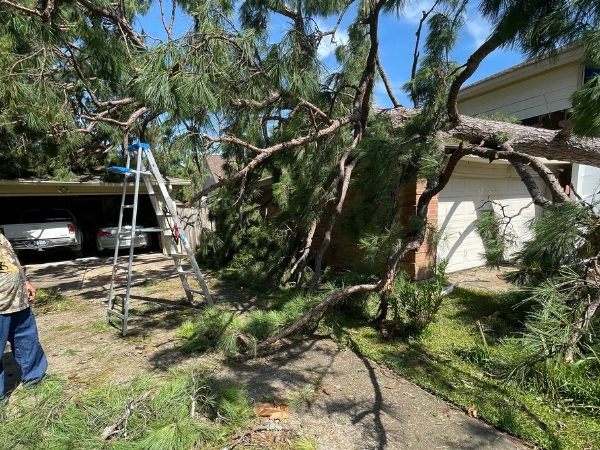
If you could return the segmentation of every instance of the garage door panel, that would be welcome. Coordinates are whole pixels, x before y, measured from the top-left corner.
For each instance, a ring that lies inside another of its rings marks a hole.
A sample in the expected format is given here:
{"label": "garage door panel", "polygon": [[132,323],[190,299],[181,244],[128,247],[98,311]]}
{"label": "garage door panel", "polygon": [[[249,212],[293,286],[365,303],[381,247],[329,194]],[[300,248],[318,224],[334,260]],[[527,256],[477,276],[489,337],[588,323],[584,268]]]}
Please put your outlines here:
{"label": "garage door panel", "polygon": [[[509,216],[520,214],[512,219],[512,230],[518,237],[518,242],[522,242],[531,235],[528,226],[529,221],[536,216],[536,207],[531,203],[531,199],[526,189],[520,180],[512,179],[452,178],[440,195],[438,209],[438,224],[442,237],[438,250],[438,260],[445,258],[449,259],[448,272],[452,272],[480,266],[485,263],[483,256],[485,249],[482,241],[475,230],[475,221],[480,213],[479,209],[488,198],[503,206],[505,214]],[[496,205],[485,205],[482,209],[495,209],[500,213],[501,209]],[[536,178],[537,186],[543,186],[542,181]],[[516,251],[518,247],[511,250]]]}

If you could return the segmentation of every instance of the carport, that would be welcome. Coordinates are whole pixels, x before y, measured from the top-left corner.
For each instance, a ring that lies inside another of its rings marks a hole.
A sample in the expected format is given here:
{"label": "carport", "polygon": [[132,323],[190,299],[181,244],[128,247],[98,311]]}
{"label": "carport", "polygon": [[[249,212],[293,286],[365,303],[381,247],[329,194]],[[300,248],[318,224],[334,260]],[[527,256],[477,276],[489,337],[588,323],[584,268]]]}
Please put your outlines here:
{"label": "carport", "polygon": [[[95,249],[94,237],[97,230],[108,219],[118,217],[122,191],[123,187],[122,183],[105,181],[99,176],[85,176],[73,181],[60,181],[31,178],[25,179],[0,179],[0,223],[18,223],[22,212],[29,209],[46,208],[65,208],[70,210],[84,232],[84,248],[88,254],[93,253]],[[141,182],[137,222],[149,226],[156,226],[156,218],[145,186]],[[181,187],[191,185],[191,181],[172,177],[165,177],[165,184],[171,193]],[[134,182],[129,182],[127,189],[128,194],[134,195]],[[155,248],[159,249],[159,240],[157,235],[153,240]]]}

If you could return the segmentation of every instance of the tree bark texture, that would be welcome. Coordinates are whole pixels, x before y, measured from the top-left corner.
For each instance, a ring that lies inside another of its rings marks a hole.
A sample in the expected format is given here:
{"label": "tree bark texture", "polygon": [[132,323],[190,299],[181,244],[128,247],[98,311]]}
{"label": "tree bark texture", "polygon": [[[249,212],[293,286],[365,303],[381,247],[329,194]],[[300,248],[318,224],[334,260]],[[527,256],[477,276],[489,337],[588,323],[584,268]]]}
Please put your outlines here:
{"label": "tree bark texture", "polygon": [[[572,135],[567,137],[560,131],[529,127],[517,124],[487,120],[460,115],[458,124],[447,132],[447,137],[478,144],[483,141],[487,147],[500,147],[502,141],[509,139],[512,147],[516,152],[521,152],[531,156],[561,161],[583,164],[600,167],[600,139],[580,138]],[[400,128],[405,121],[419,112],[418,110],[402,107],[390,109],[379,109],[377,113],[389,116],[394,128]]]}
{"label": "tree bark texture", "polygon": [[290,275],[290,280],[296,281],[296,288],[300,287],[302,280],[302,275],[308,259],[309,254],[317,224],[317,220],[313,220],[305,241],[304,249],[301,255],[295,263],[291,270]]}

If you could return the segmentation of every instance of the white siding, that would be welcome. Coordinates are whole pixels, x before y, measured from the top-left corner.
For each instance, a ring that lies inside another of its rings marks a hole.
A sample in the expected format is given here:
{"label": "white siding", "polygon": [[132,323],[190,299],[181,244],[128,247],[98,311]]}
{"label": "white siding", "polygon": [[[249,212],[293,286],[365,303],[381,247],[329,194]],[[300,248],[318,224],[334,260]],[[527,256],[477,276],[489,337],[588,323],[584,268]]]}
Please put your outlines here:
{"label": "white siding", "polygon": [[516,83],[503,86],[497,89],[491,89],[474,97],[459,100],[459,110],[461,114],[472,116],[480,114],[491,114],[501,111],[507,114],[513,115],[520,119],[528,118],[569,108],[571,104],[570,97],[580,84],[582,75],[581,68],[578,64],[572,64],[547,71]]}
{"label": "white siding", "polygon": [[600,190],[600,168],[577,164],[573,164],[572,181],[575,192],[585,200],[591,203],[600,200],[600,196],[598,194]]}

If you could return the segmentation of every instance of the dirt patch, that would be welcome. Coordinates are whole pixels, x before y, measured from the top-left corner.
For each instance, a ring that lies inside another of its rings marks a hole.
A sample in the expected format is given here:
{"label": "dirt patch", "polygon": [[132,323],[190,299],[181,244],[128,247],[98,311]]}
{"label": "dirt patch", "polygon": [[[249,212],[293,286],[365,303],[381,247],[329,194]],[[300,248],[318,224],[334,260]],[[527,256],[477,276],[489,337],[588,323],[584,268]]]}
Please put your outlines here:
{"label": "dirt patch", "polygon": [[449,282],[463,288],[491,292],[505,292],[516,288],[504,279],[504,274],[514,269],[509,266],[498,269],[490,269],[483,267],[456,272],[449,275]]}
{"label": "dirt patch", "polygon": [[[179,351],[175,331],[184,320],[193,318],[199,310],[180,304],[185,295],[171,261],[160,255],[149,254],[139,258],[135,267],[129,334],[123,338],[113,327],[106,327],[106,298],[109,285],[104,278],[111,269],[109,260],[87,260],[78,264],[32,267],[27,272],[38,287],[57,287],[69,300],[67,309],[37,315],[41,338],[49,360],[51,374],[66,379],[69,391],[78,392],[102,382],[126,383],[142,372],[161,376],[173,367],[198,367],[213,368],[214,376],[245,385],[254,401],[287,400],[291,407],[291,416],[282,423],[284,427],[315,438],[320,449],[525,449],[522,444],[435,397],[395,374],[321,336],[308,336],[286,343],[270,355],[245,362],[237,362],[213,355],[189,355]],[[254,309],[257,301],[209,276],[207,280],[216,304],[241,313]],[[20,375],[6,353],[8,382],[15,384]],[[267,418],[256,421],[268,422]]]}

